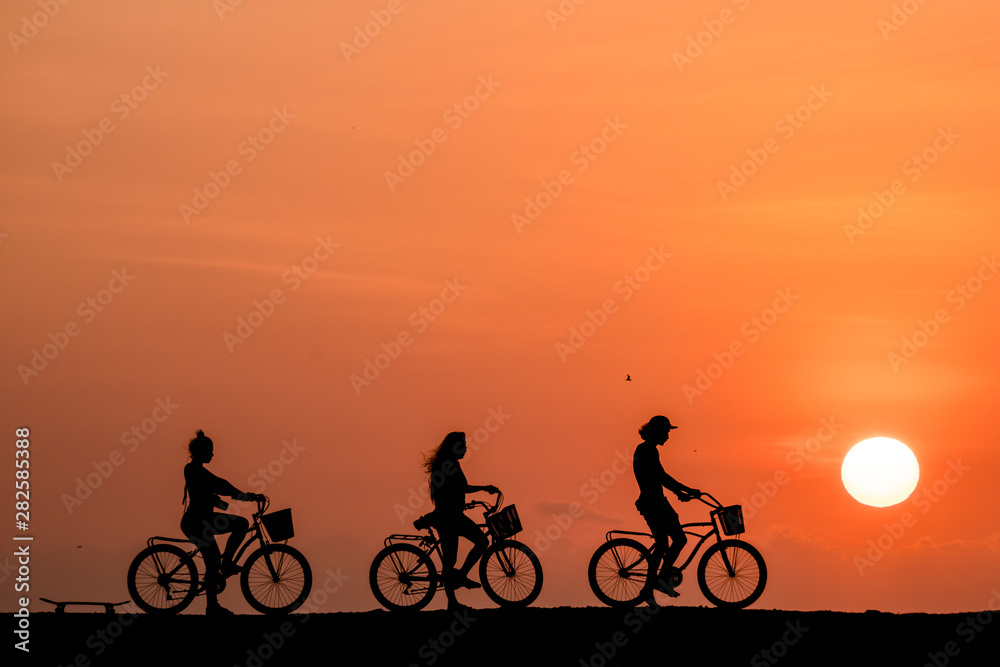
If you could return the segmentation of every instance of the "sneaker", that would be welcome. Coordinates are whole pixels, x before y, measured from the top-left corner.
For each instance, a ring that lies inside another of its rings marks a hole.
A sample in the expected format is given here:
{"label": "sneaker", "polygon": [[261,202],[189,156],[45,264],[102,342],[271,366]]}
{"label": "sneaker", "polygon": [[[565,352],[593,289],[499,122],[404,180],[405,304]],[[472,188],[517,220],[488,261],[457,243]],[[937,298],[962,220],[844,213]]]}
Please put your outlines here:
{"label": "sneaker", "polygon": [[461,578],[460,576],[456,576],[455,581],[455,587],[458,588],[462,587],[470,589],[476,589],[481,588],[481,584],[467,577]]}
{"label": "sneaker", "polygon": [[673,598],[679,597],[679,593],[667,579],[662,577],[655,583],[655,589]]}
{"label": "sneaker", "polygon": [[233,616],[235,613],[217,603],[216,604],[207,606],[206,609],[206,616]]}

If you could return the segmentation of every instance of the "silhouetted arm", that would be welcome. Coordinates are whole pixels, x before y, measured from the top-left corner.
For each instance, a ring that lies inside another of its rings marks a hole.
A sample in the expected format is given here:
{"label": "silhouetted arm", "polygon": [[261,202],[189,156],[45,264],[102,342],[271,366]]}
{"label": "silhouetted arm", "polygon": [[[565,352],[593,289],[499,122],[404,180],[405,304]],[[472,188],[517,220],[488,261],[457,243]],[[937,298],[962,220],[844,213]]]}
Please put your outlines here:
{"label": "silhouetted arm", "polygon": [[467,485],[465,492],[470,493],[484,491],[494,494],[499,493],[499,489],[493,485],[482,485],[484,486]]}
{"label": "silhouetted arm", "polygon": [[661,464],[657,459],[657,464],[659,468],[657,472],[657,478],[661,485],[678,496],[682,500],[690,500],[684,496],[696,496],[700,495],[700,491],[682,484],[665,472]]}
{"label": "silhouetted arm", "polygon": [[205,477],[204,481],[211,490],[214,493],[231,497],[237,500],[251,500],[256,498],[257,494],[242,492],[229,482],[222,478],[215,475],[202,467]]}

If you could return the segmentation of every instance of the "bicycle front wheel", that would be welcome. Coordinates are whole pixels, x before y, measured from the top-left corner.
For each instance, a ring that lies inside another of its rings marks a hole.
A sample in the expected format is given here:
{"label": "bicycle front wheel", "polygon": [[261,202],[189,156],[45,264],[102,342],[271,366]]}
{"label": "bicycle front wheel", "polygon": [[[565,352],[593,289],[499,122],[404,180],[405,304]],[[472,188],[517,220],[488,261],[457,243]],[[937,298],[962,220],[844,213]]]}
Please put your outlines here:
{"label": "bicycle front wheel", "polygon": [[544,581],[540,561],[531,549],[522,543],[512,540],[504,540],[489,547],[480,562],[480,579],[486,593],[497,604],[504,607],[525,607],[533,603],[540,593]]}
{"label": "bicycle front wheel", "polygon": [[130,565],[127,575],[127,586],[131,597],[138,607],[151,614],[175,614],[188,607],[198,593],[198,578],[196,566],[189,554],[178,547],[171,545],[161,544],[145,548],[135,557]]}
{"label": "bicycle front wheel", "polygon": [[715,544],[706,551],[699,564],[698,571],[698,581],[703,594],[714,605],[724,608],[744,608],[756,601],[762,593],[766,584],[767,576],[766,566],[762,556],[756,548],[749,544],[740,540],[723,540]]}
{"label": "bicycle front wheel", "polygon": [[387,609],[393,611],[417,611],[427,606],[435,594],[438,584],[438,574],[429,556],[421,550],[409,544],[396,544],[385,548],[377,554],[370,568],[369,578],[372,591],[379,603]]}
{"label": "bicycle front wheel", "polygon": [[300,607],[305,601],[311,589],[312,579],[311,569],[304,555],[293,547],[283,544],[270,544],[259,549],[250,555],[242,569],[240,580],[242,591],[249,604],[260,613],[276,615],[289,613]]}
{"label": "bicycle front wheel", "polygon": [[651,555],[648,549],[639,542],[628,538],[615,538],[604,543],[594,553],[588,566],[588,576],[591,587],[596,597],[606,605],[617,608],[635,607],[640,601],[649,598],[651,565]]}

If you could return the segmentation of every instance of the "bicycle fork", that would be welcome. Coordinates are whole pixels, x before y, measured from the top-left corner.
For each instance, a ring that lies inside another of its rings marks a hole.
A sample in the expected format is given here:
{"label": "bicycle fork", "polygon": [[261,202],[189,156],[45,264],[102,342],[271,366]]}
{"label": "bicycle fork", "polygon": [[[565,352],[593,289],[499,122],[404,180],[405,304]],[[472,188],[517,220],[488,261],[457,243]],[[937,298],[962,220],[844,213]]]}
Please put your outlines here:
{"label": "bicycle fork", "polygon": [[511,558],[506,549],[499,549],[497,552],[497,559],[500,565],[501,569],[505,576],[509,577],[513,577],[515,573],[515,566]]}
{"label": "bicycle fork", "polygon": [[720,550],[721,557],[724,564],[729,577],[736,577],[735,564],[731,562],[726,548],[724,546]]}
{"label": "bicycle fork", "polygon": [[269,574],[273,582],[275,583],[279,582],[280,578],[277,569],[272,561],[272,554],[264,552],[263,556],[263,560],[264,560]]}

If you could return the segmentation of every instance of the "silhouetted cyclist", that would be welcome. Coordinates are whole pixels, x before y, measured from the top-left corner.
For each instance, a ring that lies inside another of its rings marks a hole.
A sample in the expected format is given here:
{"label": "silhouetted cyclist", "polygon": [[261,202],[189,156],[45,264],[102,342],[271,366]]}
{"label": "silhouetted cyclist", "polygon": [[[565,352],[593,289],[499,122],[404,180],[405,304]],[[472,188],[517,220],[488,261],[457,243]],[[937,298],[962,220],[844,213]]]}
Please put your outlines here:
{"label": "silhouetted cyclist", "polygon": [[[458,602],[455,595],[455,588],[480,588],[481,584],[468,578],[468,574],[487,548],[489,540],[473,520],[465,515],[466,493],[486,491],[492,494],[500,493],[496,486],[475,486],[468,484],[459,462],[467,452],[466,438],[464,432],[450,432],[433,452],[425,458],[425,469],[429,475],[430,496],[436,507],[429,517],[439,534],[442,556],[442,577],[450,611],[467,608]],[[460,536],[472,541],[472,546],[461,568],[456,569],[458,542]]]}
{"label": "silhouetted cyclist", "polygon": [[662,446],[669,437],[670,430],[677,428],[665,416],[653,416],[639,431],[642,441],[636,448],[633,459],[633,469],[640,493],[635,505],[647,523],[656,543],[654,555],[658,554],[662,559],[657,588],[673,598],[679,595],[670,582],[670,573],[674,563],[687,541],[677,513],[669,503],[663,492],[664,487],[676,494],[683,503],[701,495],[701,491],[683,485],[666,473],[660,461],[657,447]]}
{"label": "silhouetted cyclist", "polygon": [[[187,538],[198,547],[205,561],[205,589],[207,601],[206,614],[229,614],[233,613],[218,603],[217,590],[219,579],[237,571],[233,559],[249,528],[249,522],[240,516],[215,512],[216,508],[224,510],[229,506],[218,496],[223,495],[239,500],[256,500],[260,495],[242,492],[227,481],[213,474],[203,466],[214,458],[214,442],[200,430],[189,443],[190,461],[184,468],[185,487],[184,492],[185,509],[180,526]],[[230,532],[224,552],[221,556],[214,536]]]}

